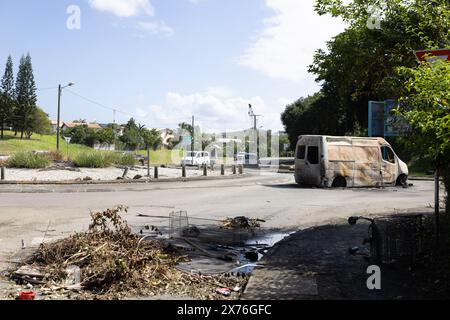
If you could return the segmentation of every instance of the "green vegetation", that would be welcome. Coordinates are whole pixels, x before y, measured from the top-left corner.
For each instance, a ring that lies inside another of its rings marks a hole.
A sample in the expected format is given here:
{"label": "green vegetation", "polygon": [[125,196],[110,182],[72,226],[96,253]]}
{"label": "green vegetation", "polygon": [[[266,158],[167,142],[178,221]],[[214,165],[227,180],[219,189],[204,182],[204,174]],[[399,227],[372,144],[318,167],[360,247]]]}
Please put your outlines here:
{"label": "green vegetation", "polygon": [[38,169],[47,167],[50,163],[50,159],[45,155],[40,154],[36,154],[29,152],[22,151],[13,154],[7,163],[8,167],[17,168]]}
{"label": "green vegetation", "polygon": [[308,71],[315,74],[322,87],[319,94],[295,102],[293,106],[288,106],[283,117],[283,122],[290,137],[292,147],[301,133],[331,135],[365,135],[368,124],[368,100],[383,101],[387,99],[399,99],[402,93],[405,77],[397,73],[398,67],[416,67],[417,63],[412,50],[435,48],[445,48],[450,46],[450,8],[447,0],[437,0],[431,5],[429,0],[414,0],[408,1],[398,0],[382,1],[385,7],[379,29],[367,27],[372,14],[371,5],[378,9],[382,3],[378,0],[351,1],[333,0],[316,0],[316,12],[321,15],[327,14],[344,19],[348,25],[347,29],[332,39],[327,44],[327,50],[318,50]]}
{"label": "green vegetation", "polygon": [[72,160],[76,167],[91,168],[104,168],[109,167],[113,165],[118,165],[131,166],[135,165],[135,156],[132,154],[125,154],[112,152],[92,151],[88,152],[78,153]]}
{"label": "green vegetation", "polygon": [[46,113],[36,105],[37,98],[36,91],[36,87],[31,59],[31,55],[27,54],[21,58],[16,80],[14,78],[12,58],[9,56],[6,63],[5,71],[0,83],[0,139],[4,139],[4,134],[5,128],[10,127],[14,128],[15,133],[19,133],[21,139],[25,138],[30,139],[33,133],[46,134],[50,132],[51,128],[51,123]]}
{"label": "green vegetation", "polygon": [[143,125],[137,124],[132,117],[125,126],[123,134],[119,139],[119,141],[126,150],[135,151],[141,149],[145,149],[149,148],[155,150],[159,148],[162,143],[162,139],[158,131],[154,129],[150,130]]}
{"label": "green vegetation", "polygon": [[[184,155],[184,151],[182,150],[172,150],[160,149],[162,150],[151,151],[150,156],[151,161],[151,165],[163,165],[180,164],[181,160]],[[139,153],[137,154],[147,157],[147,151],[143,150],[137,152]],[[172,160],[172,156],[173,154],[173,158]]]}
{"label": "green vegetation", "polygon": [[[423,63],[417,68],[401,68],[400,71],[406,77],[405,87],[398,112],[411,126],[407,136],[403,139],[406,146],[418,156],[427,159],[430,164],[437,168],[440,174],[444,179],[444,184],[447,192],[450,188],[450,74],[450,62],[438,60],[431,65],[427,63]],[[450,208],[447,196],[447,213],[450,213]]]}
{"label": "green vegetation", "polygon": [[115,137],[114,135],[114,131],[112,127],[104,128],[105,129],[96,130],[89,128],[87,124],[81,124],[73,128],[67,129],[64,133],[65,136],[71,137],[71,142],[77,144],[83,145],[91,147],[97,142],[101,144],[114,144]]}
{"label": "green vegetation", "polygon": [[[3,140],[0,140],[0,155],[11,155],[17,152],[24,151],[52,151],[56,150],[56,135],[35,135],[28,140],[22,140],[14,135],[14,133],[9,131],[5,131],[5,135]],[[85,146],[74,144],[70,144],[69,151],[70,155],[81,152],[92,151],[93,149]],[[65,141],[61,139],[61,151],[65,156],[67,151]]]}

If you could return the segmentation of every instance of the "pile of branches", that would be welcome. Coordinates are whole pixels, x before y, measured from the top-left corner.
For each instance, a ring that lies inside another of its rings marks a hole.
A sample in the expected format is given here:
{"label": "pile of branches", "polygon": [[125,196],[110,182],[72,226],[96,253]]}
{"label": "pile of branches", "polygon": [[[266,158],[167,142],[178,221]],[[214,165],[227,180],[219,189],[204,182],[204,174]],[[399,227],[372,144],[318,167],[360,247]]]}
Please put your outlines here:
{"label": "pile of branches", "polygon": [[80,268],[81,272],[80,294],[87,298],[120,298],[128,296],[153,295],[180,295],[203,299],[211,299],[220,298],[213,294],[215,286],[235,286],[237,279],[233,279],[218,277],[209,277],[182,273],[175,268],[176,264],[180,261],[186,261],[186,257],[181,255],[175,247],[156,240],[144,241],[138,235],[134,234],[120,215],[122,211],[126,212],[127,207],[120,206],[101,212],[91,213],[92,222],[87,232],[79,233],[62,240],[46,244],[42,244],[37,252],[28,263],[45,273],[47,284],[63,284],[68,274],[67,269],[74,266]]}
{"label": "pile of branches", "polygon": [[253,219],[242,216],[239,217],[231,218],[227,218],[222,221],[221,220],[221,224],[220,228],[223,229],[232,230],[241,229],[253,231],[261,227],[261,223],[267,222],[266,221],[259,219]]}

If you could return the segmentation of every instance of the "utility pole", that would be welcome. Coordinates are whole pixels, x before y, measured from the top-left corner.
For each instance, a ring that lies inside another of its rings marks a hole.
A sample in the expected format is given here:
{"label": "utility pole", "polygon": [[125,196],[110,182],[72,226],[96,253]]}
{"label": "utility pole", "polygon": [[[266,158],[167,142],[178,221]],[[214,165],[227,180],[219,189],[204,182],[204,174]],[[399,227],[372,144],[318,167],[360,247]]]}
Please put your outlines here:
{"label": "utility pole", "polygon": [[260,142],[259,139],[259,135],[257,125],[257,119],[258,117],[262,117],[262,115],[259,115],[255,114],[253,108],[251,104],[249,104],[249,111],[248,113],[251,118],[253,118],[253,128],[255,131],[255,132],[257,139],[257,165],[259,165],[260,153],[259,146]]}
{"label": "utility pole", "polygon": [[61,100],[62,90],[67,87],[73,86],[75,84],[71,82],[69,84],[63,87],[59,83],[58,90],[58,101],[57,120],[57,151],[61,150],[60,149],[60,114]]}
{"label": "utility pole", "polygon": [[196,117],[192,116],[192,132],[191,147],[191,151],[194,152],[195,146],[195,118]]}
{"label": "utility pole", "polygon": [[116,150],[117,137],[116,134],[117,136],[116,120],[116,114],[117,110],[115,108],[113,111],[113,125],[114,141],[114,147],[115,149],[113,150]]}
{"label": "utility pole", "polygon": [[60,105],[61,99],[62,87],[60,84],[58,87],[58,101],[57,118],[57,151],[61,150],[60,149]]}

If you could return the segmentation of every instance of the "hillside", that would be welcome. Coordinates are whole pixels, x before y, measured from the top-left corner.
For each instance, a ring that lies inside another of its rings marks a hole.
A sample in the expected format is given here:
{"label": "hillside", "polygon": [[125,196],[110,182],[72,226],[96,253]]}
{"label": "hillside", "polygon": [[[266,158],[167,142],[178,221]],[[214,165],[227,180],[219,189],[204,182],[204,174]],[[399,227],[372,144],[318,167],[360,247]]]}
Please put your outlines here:
{"label": "hillside", "polygon": [[[31,140],[21,139],[15,137],[13,132],[6,131],[4,140],[0,140],[0,156],[5,155],[10,155],[16,152],[23,151],[49,151],[56,150],[56,135],[33,135]],[[176,153],[175,159],[172,160],[172,150],[159,150],[151,152],[151,164],[166,165],[174,163],[179,164],[183,153],[181,150]],[[69,149],[69,157],[71,158],[75,155],[82,152],[92,151],[94,149],[83,145],[70,144]],[[66,158],[67,152],[67,143],[61,138],[61,152]],[[145,156],[147,155],[147,151],[139,151],[138,153]]]}
{"label": "hillside", "polygon": [[[16,152],[21,151],[33,151],[37,150],[42,151],[47,151],[56,150],[56,135],[33,135],[30,140],[22,139],[15,137],[13,132],[6,131],[4,139],[0,141],[0,155],[10,155]],[[71,144],[69,148],[70,153],[74,152],[74,153],[91,150],[93,149],[86,146],[81,145]],[[66,155],[67,146],[66,142],[61,138],[61,151]]]}

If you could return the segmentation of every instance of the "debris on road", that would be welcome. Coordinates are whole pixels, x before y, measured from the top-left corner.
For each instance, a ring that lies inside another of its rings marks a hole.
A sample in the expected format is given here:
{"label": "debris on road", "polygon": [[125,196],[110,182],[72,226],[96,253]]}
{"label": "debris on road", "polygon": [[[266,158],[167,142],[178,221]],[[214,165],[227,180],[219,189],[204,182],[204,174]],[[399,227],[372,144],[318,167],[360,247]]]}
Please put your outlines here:
{"label": "debris on road", "polygon": [[242,216],[241,217],[229,218],[224,219],[221,223],[221,228],[230,230],[233,229],[240,229],[253,230],[257,229],[261,227],[261,223],[265,223],[267,221],[260,219],[253,219]]}
{"label": "debris on road", "polygon": [[200,230],[195,226],[191,226],[184,228],[182,231],[182,235],[183,237],[192,238],[197,238],[200,234]]}
{"label": "debris on road", "polygon": [[217,288],[216,291],[216,293],[220,294],[224,296],[230,296],[231,294],[231,290],[227,288]]}
{"label": "debris on road", "polygon": [[43,286],[36,291],[44,293],[46,297],[53,295],[71,295],[76,294],[78,298],[97,299],[118,299],[133,296],[145,296],[168,295],[186,296],[198,299],[219,299],[214,292],[214,288],[244,286],[248,279],[228,278],[222,275],[210,276],[184,273],[176,268],[177,264],[188,260],[186,256],[181,254],[179,249],[166,241],[152,239],[144,241],[141,237],[133,233],[120,213],[127,210],[123,205],[101,212],[91,213],[92,221],[87,232],[75,234],[67,238],[55,242],[41,244],[38,250],[29,260],[26,264],[11,274],[11,278],[27,283],[35,283]]}
{"label": "debris on road", "polygon": [[34,300],[36,296],[37,295],[33,292],[31,291],[27,292],[23,291],[18,294],[18,300]]}

